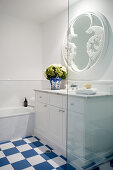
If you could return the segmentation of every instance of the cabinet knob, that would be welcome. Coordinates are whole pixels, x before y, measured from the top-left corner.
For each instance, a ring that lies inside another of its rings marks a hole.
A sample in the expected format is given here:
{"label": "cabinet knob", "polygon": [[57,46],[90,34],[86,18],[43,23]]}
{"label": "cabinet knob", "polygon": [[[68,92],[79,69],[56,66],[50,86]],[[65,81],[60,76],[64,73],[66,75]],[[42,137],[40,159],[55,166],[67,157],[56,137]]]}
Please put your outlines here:
{"label": "cabinet knob", "polygon": [[47,105],[44,105],[44,107],[47,107]]}
{"label": "cabinet knob", "polygon": [[75,103],[71,103],[71,106],[75,105],[73,104]]}
{"label": "cabinet knob", "polygon": [[42,96],[39,96],[39,98],[42,98]]}

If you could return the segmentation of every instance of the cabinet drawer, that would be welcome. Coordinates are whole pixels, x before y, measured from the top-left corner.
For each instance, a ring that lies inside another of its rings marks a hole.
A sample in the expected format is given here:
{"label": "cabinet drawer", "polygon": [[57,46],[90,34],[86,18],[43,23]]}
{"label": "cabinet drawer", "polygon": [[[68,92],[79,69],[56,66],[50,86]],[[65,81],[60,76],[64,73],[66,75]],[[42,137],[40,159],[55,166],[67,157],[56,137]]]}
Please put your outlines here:
{"label": "cabinet drawer", "polygon": [[49,95],[46,93],[41,92],[37,92],[37,101],[44,103],[47,103],[48,105],[49,101]]}
{"label": "cabinet drawer", "polygon": [[68,109],[72,111],[75,111],[80,113],[84,113],[84,100],[80,98],[70,97],[68,99]]}
{"label": "cabinet drawer", "polygon": [[56,94],[49,94],[50,104],[51,105],[62,108],[62,105],[63,101],[62,103],[63,98],[62,100],[62,95]]}

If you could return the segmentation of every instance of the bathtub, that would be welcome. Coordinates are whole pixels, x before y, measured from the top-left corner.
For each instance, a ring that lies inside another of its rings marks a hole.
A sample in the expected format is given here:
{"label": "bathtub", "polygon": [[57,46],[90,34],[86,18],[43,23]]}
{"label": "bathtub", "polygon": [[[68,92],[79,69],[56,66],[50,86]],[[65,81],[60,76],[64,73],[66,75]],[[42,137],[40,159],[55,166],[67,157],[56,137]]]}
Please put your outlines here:
{"label": "bathtub", "polygon": [[34,127],[34,118],[35,114],[34,113],[34,109],[30,107],[17,107],[15,108],[4,108],[0,109],[0,142],[8,141],[12,139],[15,139],[24,137],[33,135]]}

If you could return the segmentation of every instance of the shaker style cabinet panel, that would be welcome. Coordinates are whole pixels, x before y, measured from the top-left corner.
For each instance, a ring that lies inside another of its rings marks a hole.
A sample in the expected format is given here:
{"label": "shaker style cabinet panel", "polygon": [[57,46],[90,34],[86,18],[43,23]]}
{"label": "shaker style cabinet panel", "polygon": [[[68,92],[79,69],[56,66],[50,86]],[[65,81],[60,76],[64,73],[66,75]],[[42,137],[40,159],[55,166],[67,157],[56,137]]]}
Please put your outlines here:
{"label": "shaker style cabinet panel", "polygon": [[62,110],[58,108],[53,106],[49,106],[49,128],[50,138],[55,142],[59,144],[62,144],[63,128],[62,130],[63,117],[63,113]]}
{"label": "shaker style cabinet panel", "polygon": [[49,122],[48,124],[49,120],[49,114],[48,105],[46,104],[41,103],[37,103],[37,109],[36,114],[35,125],[38,130],[39,130],[42,135],[47,136],[48,136],[49,130],[48,132],[49,126]]}

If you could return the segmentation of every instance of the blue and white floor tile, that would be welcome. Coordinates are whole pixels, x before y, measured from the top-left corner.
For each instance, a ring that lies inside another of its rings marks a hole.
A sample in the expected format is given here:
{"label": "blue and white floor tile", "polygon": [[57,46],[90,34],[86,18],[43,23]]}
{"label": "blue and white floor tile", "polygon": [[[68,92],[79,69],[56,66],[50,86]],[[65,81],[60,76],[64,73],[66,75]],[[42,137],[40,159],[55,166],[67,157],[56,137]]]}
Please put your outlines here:
{"label": "blue and white floor tile", "polygon": [[[76,169],[69,165],[66,165],[66,159],[56,150],[54,150],[50,147],[43,141],[42,141],[36,137],[29,136],[31,137],[22,138],[6,142],[0,143],[0,170],[23,170],[21,169],[30,170],[68,170],[74,170]],[[100,170],[113,170],[112,166],[111,168],[110,165],[110,163],[106,163],[105,165],[100,166]],[[50,154],[46,152],[46,150],[51,150]]]}
{"label": "blue and white floor tile", "polygon": [[[58,155],[56,150],[54,153],[54,150],[50,147],[38,139],[39,138],[34,137],[30,136],[32,137],[27,137],[22,139],[18,139],[9,141],[8,142],[0,143],[0,170],[23,170],[21,169],[30,170],[53,170],[65,170],[66,168],[66,161],[64,157],[59,154]],[[46,153],[46,150],[51,150],[51,152],[50,153]]]}

